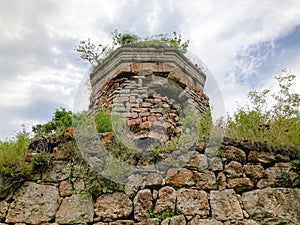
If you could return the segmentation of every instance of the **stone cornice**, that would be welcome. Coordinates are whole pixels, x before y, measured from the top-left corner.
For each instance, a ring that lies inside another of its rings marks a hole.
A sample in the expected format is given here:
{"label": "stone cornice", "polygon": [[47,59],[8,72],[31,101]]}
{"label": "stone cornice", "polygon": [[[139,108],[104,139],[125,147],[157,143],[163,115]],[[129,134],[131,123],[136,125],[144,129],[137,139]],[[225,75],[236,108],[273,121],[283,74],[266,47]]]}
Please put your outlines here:
{"label": "stone cornice", "polygon": [[[123,46],[117,49],[113,52],[92,72],[90,76],[92,84],[93,85],[97,84],[101,79],[105,77],[122,64],[145,63],[169,63],[174,65],[179,68],[181,71],[189,76],[197,83],[203,88],[206,80],[206,75],[195,65],[179,50],[175,48],[156,46],[147,47],[139,46],[134,46],[129,45]],[[158,70],[159,73],[163,71]]]}

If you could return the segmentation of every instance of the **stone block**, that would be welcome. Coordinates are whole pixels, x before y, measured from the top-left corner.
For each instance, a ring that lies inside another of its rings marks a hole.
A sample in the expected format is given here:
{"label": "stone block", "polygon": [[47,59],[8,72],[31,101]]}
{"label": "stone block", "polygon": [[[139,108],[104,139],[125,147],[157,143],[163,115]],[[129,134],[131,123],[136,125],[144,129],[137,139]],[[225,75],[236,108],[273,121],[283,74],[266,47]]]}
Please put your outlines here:
{"label": "stone block", "polygon": [[216,156],[217,154],[220,150],[220,148],[218,147],[206,147],[205,150],[205,154],[206,156],[211,158]]}
{"label": "stone block", "polygon": [[178,216],[174,216],[170,218],[168,218],[166,219],[161,222],[161,225],[186,225],[186,220],[184,216],[185,215],[176,215]]}
{"label": "stone block", "polygon": [[54,161],[51,166],[52,167],[47,168],[47,170],[43,173],[42,174],[42,179],[43,181],[52,182],[57,182],[65,180],[71,175],[71,165],[70,165],[64,161]]}
{"label": "stone block", "polygon": [[134,175],[129,176],[127,181],[125,185],[125,192],[127,196],[132,197],[136,194],[138,190],[142,188],[143,182],[143,178],[142,176],[138,174],[134,174]]}
{"label": "stone block", "polygon": [[143,189],[145,190],[140,190],[135,197],[133,201],[134,205],[134,218],[139,221],[143,221],[149,219],[150,217],[150,213],[152,210],[153,206],[152,201],[153,199],[152,194],[150,189]]}
{"label": "stone block", "polygon": [[253,182],[255,183],[260,179],[266,176],[266,173],[263,167],[264,166],[258,165],[247,164],[243,166],[243,171],[246,175],[250,177]]}
{"label": "stone block", "polygon": [[217,157],[214,157],[210,159],[209,164],[209,170],[216,172],[217,171],[222,171],[223,169],[223,163],[221,158]]}
{"label": "stone block", "polygon": [[11,203],[6,218],[5,223],[16,223],[39,224],[48,222],[54,219],[56,213],[59,206],[59,193],[57,188],[53,186],[49,185],[42,185],[31,182],[25,182],[24,184],[15,196],[15,200]]}
{"label": "stone block", "polygon": [[1,201],[0,204],[0,221],[4,220],[6,216],[6,215],[9,205],[6,201]]}
{"label": "stone block", "polygon": [[149,112],[154,113],[158,113],[163,114],[164,113],[164,109],[160,108],[154,108],[149,110],[151,111]]}
{"label": "stone block", "polygon": [[300,181],[300,177],[296,172],[291,169],[291,163],[277,163],[272,167],[270,167],[265,170],[266,174],[266,178],[265,179],[261,179],[257,185],[260,186],[263,181],[265,180],[266,186],[264,187],[299,187]]}
{"label": "stone block", "polygon": [[95,204],[94,205],[94,210],[96,215],[101,219],[106,219],[115,220],[128,217],[131,213],[133,209],[133,204],[131,200],[129,199],[127,195],[121,192],[115,192],[111,194],[104,194],[98,197]]}
{"label": "stone block", "polygon": [[195,181],[196,179],[196,187],[200,189],[206,190],[210,190],[217,189],[218,185],[217,184],[216,176],[215,176],[214,172],[206,170],[200,173],[196,173],[194,176]]}
{"label": "stone block", "polygon": [[62,181],[59,186],[59,192],[61,197],[66,197],[72,195],[73,191],[72,188],[73,190],[72,184],[68,181]]}
{"label": "stone block", "polygon": [[221,191],[211,191],[210,194],[210,203],[212,215],[212,218],[218,220],[222,221],[233,220],[242,220],[243,218],[243,214],[242,209],[237,196],[234,191],[235,190],[229,189]]}
{"label": "stone block", "polygon": [[195,183],[193,172],[187,169],[183,168],[170,168],[167,173],[166,184],[176,187],[182,187],[193,186]]}
{"label": "stone block", "polygon": [[174,213],[175,211],[176,196],[176,192],[174,188],[169,186],[165,186],[159,190],[158,198],[155,205],[154,213],[155,215],[160,214],[167,211]]}
{"label": "stone block", "polygon": [[227,180],[227,186],[229,189],[233,189],[237,192],[240,192],[252,189],[254,186],[253,182],[248,178],[230,178],[228,179]]}
{"label": "stone block", "polygon": [[94,214],[92,197],[90,195],[84,194],[76,194],[78,195],[73,195],[64,199],[59,209],[56,214],[56,221],[60,224],[76,224],[89,223],[93,221],[93,216]]}
{"label": "stone block", "polygon": [[242,176],[243,173],[242,164],[236,161],[231,161],[229,164],[225,165],[225,169],[224,172],[228,178],[229,177],[234,178]]}
{"label": "stone block", "polygon": [[264,152],[250,151],[248,157],[248,161],[251,162],[266,164],[269,164],[276,161],[276,158],[274,154],[270,152]]}
{"label": "stone block", "polygon": [[151,187],[149,188],[157,187],[161,186],[163,183],[163,178],[161,174],[156,173],[152,173],[148,175],[147,174],[146,181],[146,187]]}
{"label": "stone block", "polygon": [[135,103],[136,101],[136,96],[132,96],[132,94],[129,98],[129,102],[131,103]]}
{"label": "stone block", "polygon": [[157,119],[158,118],[154,115],[149,115],[147,119],[148,121],[155,122]]}
{"label": "stone block", "polygon": [[129,119],[128,121],[128,125],[129,127],[139,125],[142,121],[142,119],[141,118],[137,118],[135,119]]}
{"label": "stone block", "polygon": [[141,105],[141,107],[146,108],[150,108],[152,105],[152,103],[148,102],[142,102]]}
{"label": "stone block", "polygon": [[233,146],[226,146],[224,151],[222,153],[222,157],[227,158],[225,159],[237,161],[241,163],[245,162],[246,160],[246,153],[242,150]]}
{"label": "stone block", "polygon": [[193,152],[191,156],[189,161],[188,162],[185,167],[189,169],[199,171],[203,171],[208,168],[208,163],[207,156],[203,154],[201,154],[197,152]]}
{"label": "stone block", "polygon": [[134,225],[134,221],[130,220],[119,220],[111,222],[110,221],[109,225]]}
{"label": "stone block", "polygon": [[241,198],[244,208],[252,219],[259,221],[259,224],[299,224],[300,218],[300,189],[282,188],[267,188],[262,190],[256,190],[248,192],[243,193]]}
{"label": "stone block", "polygon": [[139,124],[140,129],[148,129],[152,126],[152,122],[150,121],[146,121]]}
{"label": "stone block", "polygon": [[186,216],[192,216],[199,215],[202,217],[208,216],[209,214],[210,207],[209,206],[208,200],[208,196],[206,192],[201,190],[190,189],[182,188],[177,191],[177,203],[176,208],[179,214],[182,214]]}
{"label": "stone block", "polygon": [[224,224],[220,221],[218,221],[214,219],[201,219],[199,215],[196,215],[192,220],[188,222],[188,225],[222,225]]}

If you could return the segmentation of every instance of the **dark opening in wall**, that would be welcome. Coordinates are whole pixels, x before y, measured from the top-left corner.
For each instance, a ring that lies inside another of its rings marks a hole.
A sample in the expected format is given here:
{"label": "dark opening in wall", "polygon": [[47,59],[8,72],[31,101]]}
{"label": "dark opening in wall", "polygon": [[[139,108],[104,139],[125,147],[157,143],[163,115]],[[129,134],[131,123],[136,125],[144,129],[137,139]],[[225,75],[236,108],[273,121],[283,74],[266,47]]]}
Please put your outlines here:
{"label": "dark opening in wall", "polygon": [[159,140],[154,138],[148,137],[144,138],[137,139],[135,142],[135,144],[139,149],[146,150],[147,150],[151,148],[155,148],[159,146],[161,144]]}

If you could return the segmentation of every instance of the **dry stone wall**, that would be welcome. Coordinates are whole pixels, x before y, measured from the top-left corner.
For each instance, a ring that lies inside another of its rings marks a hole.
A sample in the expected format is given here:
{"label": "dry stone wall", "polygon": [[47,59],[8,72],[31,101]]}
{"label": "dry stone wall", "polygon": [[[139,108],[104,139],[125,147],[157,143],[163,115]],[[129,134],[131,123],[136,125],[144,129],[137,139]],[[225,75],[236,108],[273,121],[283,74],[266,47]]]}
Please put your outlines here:
{"label": "dry stone wall", "polygon": [[153,173],[147,174],[134,174],[130,176],[124,188],[114,191],[109,186],[98,187],[99,192],[92,194],[88,191],[91,181],[85,173],[79,172],[80,165],[72,162],[64,147],[57,146],[53,153],[54,160],[52,166],[46,170],[31,174],[14,193],[1,194],[0,207],[0,224],[85,224],[108,225],[160,225],[168,225],[172,224],[185,225],[226,225],[233,224],[237,225],[294,224],[300,224],[300,176],[291,167],[291,156],[289,150],[271,151],[258,143],[248,142],[239,142],[225,138],[221,149],[214,146],[198,147],[184,168],[170,168],[165,176]]}

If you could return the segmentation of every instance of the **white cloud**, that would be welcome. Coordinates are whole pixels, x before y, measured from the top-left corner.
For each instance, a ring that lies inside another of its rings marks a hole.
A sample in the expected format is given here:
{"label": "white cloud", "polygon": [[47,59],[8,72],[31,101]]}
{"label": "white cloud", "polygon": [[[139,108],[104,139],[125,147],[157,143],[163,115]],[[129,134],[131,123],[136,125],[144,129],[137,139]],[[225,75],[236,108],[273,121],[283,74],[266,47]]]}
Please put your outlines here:
{"label": "white cloud", "polygon": [[[72,106],[76,88],[81,78],[86,72],[86,66],[76,60],[76,55],[73,51],[73,47],[81,39],[91,38],[95,42],[109,43],[110,39],[110,32],[117,28],[121,31],[134,32],[141,36],[147,36],[152,34],[179,31],[185,39],[191,39],[190,50],[196,54],[209,68],[218,84],[225,101],[226,111],[231,111],[236,107],[236,102],[243,103],[247,92],[252,88],[264,87],[264,83],[271,84],[269,78],[286,66],[298,75],[294,90],[299,92],[300,54],[296,52],[292,54],[281,54],[273,69],[266,71],[262,75],[262,69],[276,47],[276,40],[283,37],[300,24],[300,16],[299,12],[300,4],[299,0],[273,1],[227,1],[223,0],[217,1],[206,0],[202,1],[171,1],[151,0],[147,2],[132,0],[120,1],[116,0],[104,1],[95,0],[85,1],[22,1],[11,0],[1,4],[0,11],[0,75],[1,79],[0,88],[0,109],[11,109],[18,106],[24,106],[23,110],[38,99],[44,99],[50,106],[47,110],[52,109],[56,105]],[[31,120],[36,122],[36,118],[27,116],[19,121]]]}
{"label": "white cloud", "polygon": [[[290,1],[286,2],[278,1],[267,2],[255,1],[218,1],[217,3],[213,1],[201,1],[201,7],[199,2],[194,1],[190,4],[185,4],[185,2],[178,2],[177,7],[181,8],[183,13],[183,23],[182,27],[184,32],[191,37],[192,49],[206,64],[212,72],[218,82],[224,97],[227,112],[231,112],[236,106],[236,102],[242,105],[245,101],[247,92],[254,88],[258,88],[266,77],[265,75],[260,78],[252,76],[260,73],[259,69],[267,61],[274,47],[274,40],[284,36],[290,32],[295,26],[300,24],[300,14],[296,12],[300,7],[300,1]],[[281,64],[279,71],[286,66],[286,64]],[[269,48],[261,52],[262,46]],[[252,55],[253,51],[256,51],[256,55]],[[241,83],[245,79],[247,83]]]}
{"label": "white cloud", "polygon": [[77,86],[84,74],[85,70],[77,68],[69,64],[65,69],[57,69],[41,68],[28,74],[18,75],[11,83],[10,81],[0,84],[1,91],[0,94],[1,100],[0,104],[0,108],[3,107],[22,106],[27,105],[37,98],[50,100],[59,104],[65,104],[72,108],[73,100]]}

